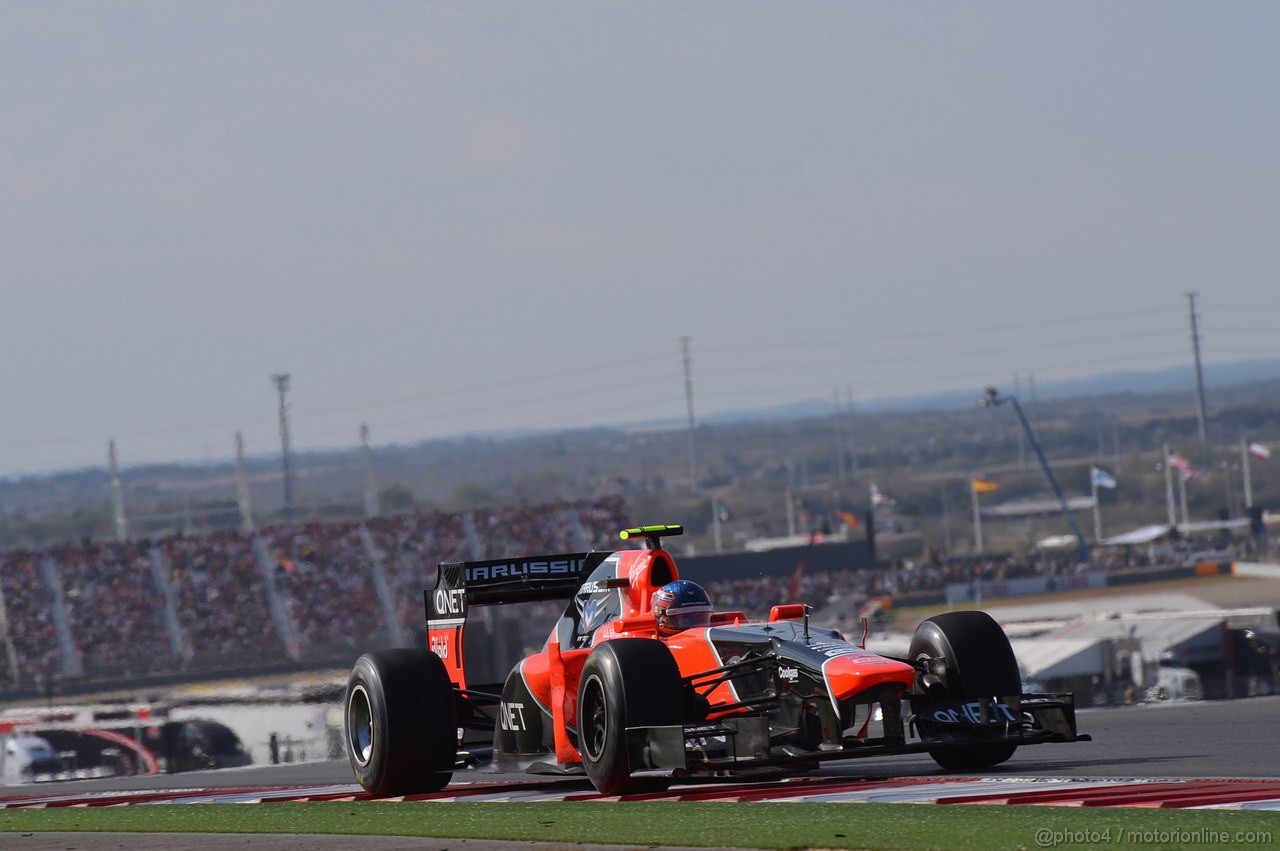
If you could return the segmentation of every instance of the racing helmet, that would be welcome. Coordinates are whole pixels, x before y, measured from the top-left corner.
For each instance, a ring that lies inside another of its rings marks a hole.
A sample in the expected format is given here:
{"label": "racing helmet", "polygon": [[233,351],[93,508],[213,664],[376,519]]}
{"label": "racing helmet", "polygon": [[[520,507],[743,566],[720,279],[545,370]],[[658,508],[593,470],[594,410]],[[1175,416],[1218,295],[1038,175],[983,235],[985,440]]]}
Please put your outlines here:
{"label": "racing helmet", "polygon": [[676,580],[663,586],[654,594],[652,607],[661,635],[671,635],[695,627],[709,625],[713,608],[709,596],[701,586],[694,582],[686,580]]}

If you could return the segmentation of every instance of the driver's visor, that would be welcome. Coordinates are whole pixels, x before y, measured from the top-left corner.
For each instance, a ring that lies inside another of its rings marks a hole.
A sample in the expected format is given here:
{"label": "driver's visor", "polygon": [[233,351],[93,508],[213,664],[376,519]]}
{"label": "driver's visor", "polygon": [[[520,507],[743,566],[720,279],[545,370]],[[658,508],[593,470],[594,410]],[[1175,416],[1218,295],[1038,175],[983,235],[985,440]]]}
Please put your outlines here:
{"label": "driver's visor", "polygon": [[709,625],[713,609],[709,606],[703,606],[683,607],[674,611],[668,611],[659,614],[659,622],[669,629],[682,630]]}

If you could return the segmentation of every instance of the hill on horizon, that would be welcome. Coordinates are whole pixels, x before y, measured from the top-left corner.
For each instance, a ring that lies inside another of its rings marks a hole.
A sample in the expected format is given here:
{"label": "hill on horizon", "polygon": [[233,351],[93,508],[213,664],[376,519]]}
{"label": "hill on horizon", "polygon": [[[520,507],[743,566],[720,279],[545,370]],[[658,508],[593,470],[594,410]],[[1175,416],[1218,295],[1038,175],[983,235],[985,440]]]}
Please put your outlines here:
{"label": "hill on horizon", "polygon": [[[1193,364],[1154,370],[1129,370],[1101,373],[1081,378],[1034,384],[1034,398],[1041,401],[1126,395],[1151,396],[1184,393],[1193,401],[1196,390]],[[855,404],[856,413],[862,415],[971,408],[976,405],[984,388],[975,388],[970,391],[954,391],[861,401]],[[777,421],[831,415],[833,402],[829,400],[806,400],[768,408],[728,411],[698,416],[699,422],[715,425]],[[1202,365],[1206,393],[1254,383],[1280,379],[1280,359],[1262,359]],[[646,425],[683,425],[684,420],[672,419]],[[1025,402],[1033,391],[1024,387],[1020,399]],[[1001,389],[1007,393],[1012,389],[1006,386]]]}

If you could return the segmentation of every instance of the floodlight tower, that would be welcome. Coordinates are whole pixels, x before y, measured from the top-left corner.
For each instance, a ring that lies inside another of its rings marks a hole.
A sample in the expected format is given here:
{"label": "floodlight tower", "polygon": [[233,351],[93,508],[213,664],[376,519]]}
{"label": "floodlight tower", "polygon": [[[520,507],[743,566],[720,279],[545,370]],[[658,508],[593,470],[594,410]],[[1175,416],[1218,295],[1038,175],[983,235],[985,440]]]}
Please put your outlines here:
{"label": "floodlight tower", "polygon": [[288,419],[288,408],[286,397],[289,386],[290,374],[276,374],[271,377],[277,389],[279,400],[279,428],[281,437],[282,451],[283,491],[284,507],[283,512],[286,520],[292,519],[293,511],[293,486],[290,451],[290,441]]}
{"label": "floodlight tower", "polygon": [[1000,396],[995,387],[988,387],[984,396],[979,403],[981,407],[996,407],[1007,402],[1011,403],[1025,431],[1028,441],[1032,447],[1059,501],[1064,515],[1077,539],[1078,544],[1077,555],[1077,563],[1087,562],[1089,555],[1087,544],[1071,513],[1065,497],[1046,459],[1042,449],[1016,397],[1012,395]]}

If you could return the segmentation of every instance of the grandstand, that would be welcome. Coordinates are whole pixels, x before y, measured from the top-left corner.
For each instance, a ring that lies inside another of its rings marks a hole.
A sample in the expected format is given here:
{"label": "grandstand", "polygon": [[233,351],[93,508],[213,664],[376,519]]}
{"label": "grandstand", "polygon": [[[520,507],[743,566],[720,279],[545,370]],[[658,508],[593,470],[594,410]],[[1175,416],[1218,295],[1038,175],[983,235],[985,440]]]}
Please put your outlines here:
{"label": "grandstand", "polygon": [[417,512],[358,522],[279,524],[250,533],[222,531],[202,535],[63,546],[40,551],[8,551],[0,556],[0,693],[38,692],[73,683],[91,686],[149,677],[212,675],[266,666],[347,664],[371,647],[413,644],[422,628],[421,591],[433,583],[438,562],[491,558],[518,552],[565,552],[614,547],[617,530],[627,525],[625,501],[615,496],[590,501],[459,512]]}

